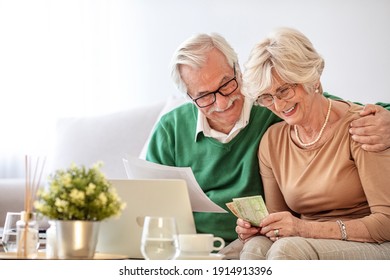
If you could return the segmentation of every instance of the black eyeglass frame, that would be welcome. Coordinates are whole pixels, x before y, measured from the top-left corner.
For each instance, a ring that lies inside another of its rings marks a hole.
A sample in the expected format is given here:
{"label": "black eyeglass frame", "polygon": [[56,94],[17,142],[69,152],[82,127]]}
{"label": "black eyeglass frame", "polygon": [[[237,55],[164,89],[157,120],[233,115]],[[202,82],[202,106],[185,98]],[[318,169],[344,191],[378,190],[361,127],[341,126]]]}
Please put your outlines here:
{"label": "black eyeglass frame", "polygon": [[[236,78],[236,74],[235,63],[233,63],[234,77],[222,85],[215,91],[207,93],[201,96],[196,98],[192,98],[192,97],[187,91],[187,95],[191,98],[192,101],[196,103],[196,105],[200,108],[204,108],[210,106],[215,103],[216,99],[216,95],[217,93],[225,97],[230,95],[235,91],[237,90],[238,86],[238,82]],[[225,94],[219,91],[230,83],[235,80],[236,86],[230,93],[226,94]],[[210,104],[201,106],[201,105],[198,104],[198,100],[210,95],[213,95],[213,100]]]}
{"label": "black eyeglass frame", "polygon": [[[295,95],[295,88],[299,85],[296,83],[292,83],[294,84],[288,83],[286,83],[279,87],[279,88],[273,96],[271,93],[266,93],[262,94],[256,99],[256,103],[260,106],[265,107],[269,107],[273,105],[275,101],[275,97],[279,99],[280,100],[288,100],[294,97]],[[284,94],[281,92],[287,89],[290,90],[292,89],[294,94],[291,96],[287,98],[285,98],[281,95]],[[272,99],[272,102],[268,105],[262,104],[259,100],[264,97],[268,97]]]}

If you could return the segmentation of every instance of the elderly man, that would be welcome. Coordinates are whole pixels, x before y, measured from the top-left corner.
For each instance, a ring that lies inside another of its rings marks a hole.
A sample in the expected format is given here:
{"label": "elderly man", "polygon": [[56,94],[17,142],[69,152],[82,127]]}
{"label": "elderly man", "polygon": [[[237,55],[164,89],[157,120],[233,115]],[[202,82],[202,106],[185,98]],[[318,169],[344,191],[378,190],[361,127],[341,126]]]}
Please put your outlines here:
{"label": "elderly man", "polygon": [[[217,204],[226,209],[225,203],[230,202],[232,198],[263,194],[263,188],[259,170],[257,154],[260,139],[269,126],[281,120],[264,107],[254,106],[251,100],[241,94],[242,78],[237,55],[224,38],[217,34],[200,34],[187,39],[174,54],[172,63],[172,77],[178,88],[194,102],[185,104],[164,115],[156,127],[150,142],[146,158],[147,160],[165,165],[183,167],[191,167],[199,184],[208,197]],[[351,130],[356,140],[365,145],[361,146],[368,150],[382,150],[390,147],[390,113],[378,105],[369,105],[361,115],[365,116],[351,123]],[[210,233],[223,238],[228,243],[238,238],[235,232],[236,217],[229,213],[193,213],[198,233]],[[239,257],[232,244],[223,252],[231,258]]]}

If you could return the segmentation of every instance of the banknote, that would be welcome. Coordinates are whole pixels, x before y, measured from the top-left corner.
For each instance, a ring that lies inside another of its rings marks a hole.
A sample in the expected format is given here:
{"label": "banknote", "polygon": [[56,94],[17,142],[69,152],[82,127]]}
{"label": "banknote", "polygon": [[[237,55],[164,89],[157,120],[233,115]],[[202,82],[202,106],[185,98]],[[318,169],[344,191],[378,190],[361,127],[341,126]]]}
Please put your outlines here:
{"label": "banknote", "polygon": [[261,195],[253,196],[238,198],[233,198],[233,201],[226,204],[230,211],[237,217],[249,222],[254,226],[259,226],[260,222],[269,214],[263,199]]}

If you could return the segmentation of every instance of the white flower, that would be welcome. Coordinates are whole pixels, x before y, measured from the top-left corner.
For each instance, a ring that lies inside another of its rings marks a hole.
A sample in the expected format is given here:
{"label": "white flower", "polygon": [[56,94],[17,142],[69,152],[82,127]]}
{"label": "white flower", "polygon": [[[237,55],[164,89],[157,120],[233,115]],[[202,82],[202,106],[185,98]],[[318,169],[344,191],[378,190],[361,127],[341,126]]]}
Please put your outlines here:
{"label": "white flower", "polygon": [[34,207],[37,211],[41,211],[44,207],[43,203],[39,202],[40,201],[35,201],[34,203]]}
{"label": "white flower", "polygon": [[93,164],[92,168],[98,171],[99,172],[101,171],[99,171],[102,166],[103,166],[103,162],[101,161],[96,162],[95,164]]}
{"label": "white flower", "polygon": [[84,166],[78,167],[73,163],[67,170],[59,169],[53,175],[49,177],[50,181],[50,187],[46,190],[41,189],[38,193],[39,200],[34,204],[37,211],[47,216],[51,219],[66,220],[100,220],[105,219],[111,216],[118,216],[125,206],[121,201],[114,188],[111,188],[110,183],[99,169],[104,164],[98,161],[92,168],[88,169]]}
{"label": "white flower", "polygon": [[98,198],[103,206],[106,205],[107,201],[107,197],[105,193],[100,193],[98,197]]}
{"label": "white flower", "polygon": [[87,187],[85,192],[86,192],[87,195],[90,195],[94,193],[96,188],[96,185],[93,183],[89,183]]}
{"label": "white flower", "polygon": [[73,162],[72,164],[71,162],[70,169],[70,170],[75,171],[79,170],[78,169],[78,166]]}
{"label": "white flower", "polygon": [[72,178],[70,174],[68,173],[67,173],[63,175],[60,180],[61,180],[62,185],[65,187],[70,187],[72,186],[71,182],[72,184]]}
{"label": "white flower", "polygon": [[63,212],[67,207],[69,203],[68,201],[62,200],[60,198],[56,198],[55,203],[56,208],[57,206],[58,212]]}
{"label": "white flower", "polygon": [[77,204],[83,204],[83,203],[85,199],[85,193],[76,189],[72,189],[69,195],[72,202],[76,203]]}

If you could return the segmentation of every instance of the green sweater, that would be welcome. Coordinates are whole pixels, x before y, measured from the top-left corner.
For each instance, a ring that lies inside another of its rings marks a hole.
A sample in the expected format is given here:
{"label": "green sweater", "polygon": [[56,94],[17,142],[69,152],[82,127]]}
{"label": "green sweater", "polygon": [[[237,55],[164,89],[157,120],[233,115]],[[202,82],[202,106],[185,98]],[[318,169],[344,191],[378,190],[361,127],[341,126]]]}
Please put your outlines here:
{"label": "green sweater", "polygon": [[[259,165],[257,156],[260,139],[269,126],[281,120],[269,110],[263,107],[257,106],[252,107],[249,123],[233,140],[224,144],[217,141],[200,133],[194,141],[197,123],[198,110],[192,103],[188,103],[168,113],[162,117],[155,130],[150,142],[146,158],[149,161],[165,165],[181,167],[191,167],[199,184],[207,196],[218,205],[227,210],[225,203],[230,202],[232,198],[240,197],[263,194],[263,188],[259,170]],[[198,233],[210,233],[223,238],[228,243],[238,238],[235,232],[236,217],[228,211],[228,213],[193,213]],[[326,96],[336,100],[340,98],[325,93]],[[389,104],[377,103],[390,110]]]}
{"label": "green sweater", "polygon": [[[259,142],[266,129],[272,124],[281,120],[264,107],[254,106],[251,111],[249,124],[233,139],[228,143],[223,144],[210,137],[206,137],[200,132],[195,143],[195,135],[198,112],[196,107],[192,104],[188,103],[168,113],[161,118],[151,139],[147,156],[147,160],[165,165],[181,167],[191,167],[200,186],[208,197],[217,204],[227,210],[225,203],[230,202],[232,198],[263,194],[263,189],[261,179],[259,175],[259,166],[257,156]],[[194,217],[198,233],[211,233],[222,238],[228,243],[237,238],[235,231],[236,217],[228,211],[228,213],[203,213],[195,212]]]}

